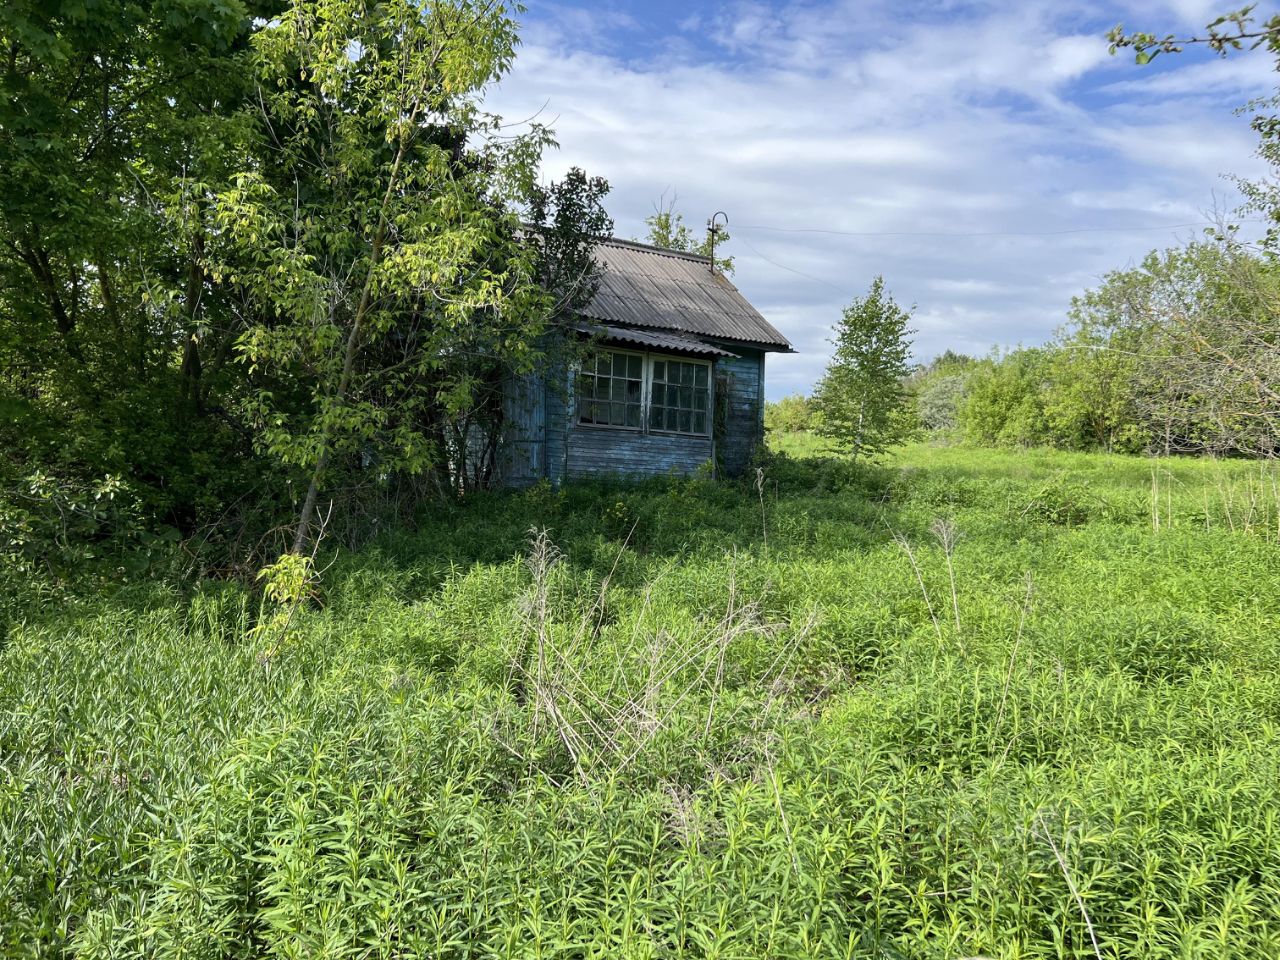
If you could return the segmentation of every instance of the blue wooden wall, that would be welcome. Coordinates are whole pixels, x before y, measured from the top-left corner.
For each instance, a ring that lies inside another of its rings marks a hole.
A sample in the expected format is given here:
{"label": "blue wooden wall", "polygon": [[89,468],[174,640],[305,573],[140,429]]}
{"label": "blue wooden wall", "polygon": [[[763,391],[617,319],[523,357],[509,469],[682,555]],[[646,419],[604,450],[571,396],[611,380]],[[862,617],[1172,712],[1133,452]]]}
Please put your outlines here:
{"label": "blue wooden wall", "polygon": [[641,432],[575,424],[568,432],[567,476],[572,480],[604,474],[635,478],[673,473],[688,475],[712,458],[711,439],[660,434],[646,434]]}
{"label": "blue wooden wall", "polygon": [[735,476],[745,470],[763,436],[763,398],[765,353],[734,346],[733,351],[741,355],[733,358],[720,358],[717,363],[717,386],[725,388],[727,392],[723,435],[717,437],[717,451],[720,467],[726,475]]}
{"label": "blue wooden wall", "polygon": [[733,476],[745,469],[763,435],[763,352],[734,346],[739,357],[718,359],[715,366],[716,389],[726,391],[716,404],[724,411],[723,431],[716,436],[714,446],[711,439],[670,435],[579,424],[573,419],[572,376],[562,364],[550,363],[545,370],[509,380],[504,406],[509,427],[502,466],[504,484],[523,487],[545,477],[553,483],[602,475],[633,477],[692,473],[715,456],[723,472]]}

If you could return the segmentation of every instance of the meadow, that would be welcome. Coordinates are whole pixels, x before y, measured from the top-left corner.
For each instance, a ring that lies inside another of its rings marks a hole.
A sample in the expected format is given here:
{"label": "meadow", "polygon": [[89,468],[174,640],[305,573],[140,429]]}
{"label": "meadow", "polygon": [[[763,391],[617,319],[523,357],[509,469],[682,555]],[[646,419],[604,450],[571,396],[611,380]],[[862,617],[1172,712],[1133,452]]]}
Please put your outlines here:
{"label": "meadow", "polygon": [[267,595],[249,584],[151,579],[103,592],[12,592],[0,602],[0,954],[6,957],[1145,958],[1280,956],[1280,578],[1280,490],[1275,469],[1253,463],[912,445],[878,468],[818,457],[810,437],[780,437],[759,472],[737,484],[695,479],[479,495],[461,504],[425,507],[416,526],[327,558],[320,581]]}

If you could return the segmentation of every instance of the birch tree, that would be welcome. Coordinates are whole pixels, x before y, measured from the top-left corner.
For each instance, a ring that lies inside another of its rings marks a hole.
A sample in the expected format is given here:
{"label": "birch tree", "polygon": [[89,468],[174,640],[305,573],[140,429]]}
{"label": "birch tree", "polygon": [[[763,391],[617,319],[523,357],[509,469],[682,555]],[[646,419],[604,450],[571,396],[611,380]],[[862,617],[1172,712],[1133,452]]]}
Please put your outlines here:
{"label": "birch tree", "polygon": [[903,383],[909,372],[911,311],[901,308],[884,287],[883,277],[876,277],[866,297],[855,299],[844,311],[833,332],[834,354],[814,393],[813,403],[819,416],[818,432],[836,449],[853,457],[873,459],[912,434],[908,392]]}

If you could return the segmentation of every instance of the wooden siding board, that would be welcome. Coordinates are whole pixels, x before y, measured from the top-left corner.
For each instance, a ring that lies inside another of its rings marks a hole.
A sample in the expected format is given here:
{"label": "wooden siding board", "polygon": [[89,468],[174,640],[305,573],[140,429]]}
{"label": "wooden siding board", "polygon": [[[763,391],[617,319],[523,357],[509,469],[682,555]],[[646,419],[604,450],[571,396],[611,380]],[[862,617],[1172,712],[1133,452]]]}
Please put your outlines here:
{"label": "wooden siding board", "polygon": [[660,476],[670,473],[689,474],[711,459],[712,448],[710,439],[575,425],[568,433],[568,453],[567,476],[575,479],[607,474],[630,477]]}
{"label": "wooden siding board", "polygon": [[763,351],[743,349],[739,358],[722,358],[717,365],[727,384],[726,413],[723,436],[718,439],[718,451],[722,468],[727,475],[738,475],[745,470],[763,437],[763,394],[764,356]]}

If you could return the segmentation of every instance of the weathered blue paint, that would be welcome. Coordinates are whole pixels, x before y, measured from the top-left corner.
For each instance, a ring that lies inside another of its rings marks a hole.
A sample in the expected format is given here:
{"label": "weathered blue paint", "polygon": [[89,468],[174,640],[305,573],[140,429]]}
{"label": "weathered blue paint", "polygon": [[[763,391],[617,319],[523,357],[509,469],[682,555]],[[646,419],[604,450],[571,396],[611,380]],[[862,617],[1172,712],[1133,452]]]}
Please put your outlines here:
{"label": "weathered blue paint", "polygon": [[507,485],[524,486],[534,482],[545,475],[546,442],[547,428],[546,418],[547,410],[542,398],[544,388],[543,379],[540,373],[508,378],[504,386],[503,407],[506,430],[503,438],[501,467],[502,481]]}
{"label": "weathered blue paint", "polygon": [[634,478],[671,474],[687,475],[709,461],[712,455],[711,439],[665,434],[648,434],[633,430],[575,424],[568,434],[567,477],[577,479],[606,475]]}
{"label": "weathered blue paint", "polygon": [[763,409],[764,355],[763,351],[734,347],[738,357],[720,359],[717,363],[717,387],[725,392],[720,400],[723,417],[722,431],[717,437],[717,452],[720,466],[724,473],[731,476],[738,475],[746,469],[763,437]]}
{"label": "weathered blue paint", "polygon": [[562,364],[550,363],[546,369],[508,381],[504,406],[508,426],[501,482],[511,486],[526,486],[544,478],[556,485],[565,480],[607,475],[635,478],[673,474],[688,475],[714,459],[728,476],[743,472],[762,437],[764,352],[733,345],[737,357],[717,359],[713,367],[713,407],[718,410],[715,439],[577,423],[574,413],[572,373]]}

